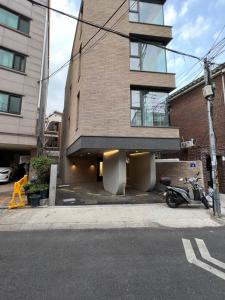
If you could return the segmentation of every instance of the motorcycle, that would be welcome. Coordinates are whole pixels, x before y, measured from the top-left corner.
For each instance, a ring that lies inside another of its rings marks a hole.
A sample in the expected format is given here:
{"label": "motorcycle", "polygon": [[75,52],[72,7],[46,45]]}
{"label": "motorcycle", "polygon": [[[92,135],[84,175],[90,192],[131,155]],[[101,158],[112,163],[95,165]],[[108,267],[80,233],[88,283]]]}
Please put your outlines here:
{"label": "motorcycle", "polygon": [[206,194],[203,188],[200,184],[199,181],[201,178],[198,177],[199,173],[194,177],[190,178],[180,178],[179,181],[181,181],[185,184],[189,185],[190,189],[188,187],[186,188],[171,186],[171,179],[168,177],[163,177],[160,179],[160,183],[166,186],[166,191],[164,194],[166,201],[167,205],[171,208],[176,208],[183,204],[191,205],[196,204],[203,204],[207,210],[213,206],[213,196],[212,189],[209,194]]}

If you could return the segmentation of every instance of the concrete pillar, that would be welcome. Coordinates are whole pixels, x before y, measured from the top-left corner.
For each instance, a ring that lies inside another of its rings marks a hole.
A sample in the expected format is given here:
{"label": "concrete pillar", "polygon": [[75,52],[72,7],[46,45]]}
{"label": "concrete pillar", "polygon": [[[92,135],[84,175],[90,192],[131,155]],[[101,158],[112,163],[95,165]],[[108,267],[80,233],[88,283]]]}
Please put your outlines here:
{"label": "concrete pillar", "polygon": [[104,154],[103,161],[103,183],[104,189],[112,194],[117,195],[125,195],[126,181],[126,154],[125,152],[117,151],[110,151],[112,152],[107,152]]}
{"label": "concrete pillar", "polygon": [[55,206],[56,194],[57,177],[57,165],[51,165],[50,179],[49,196],[49,206]]}
{"label": "concrete pillar", "polygon": [[130,158],[129,172],[130,184],[135,188],[138,190],[146,192],[153,190],[156,184],[156,171],[155,154],[149,153],[136,153],[138,154],[131,155]]}

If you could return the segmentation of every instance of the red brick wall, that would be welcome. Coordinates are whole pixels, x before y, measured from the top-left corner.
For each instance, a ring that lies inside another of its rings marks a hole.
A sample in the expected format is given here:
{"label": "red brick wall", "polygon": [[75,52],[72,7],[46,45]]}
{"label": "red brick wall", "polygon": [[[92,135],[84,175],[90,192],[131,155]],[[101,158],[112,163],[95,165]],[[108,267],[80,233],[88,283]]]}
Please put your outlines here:
{"label": "red brick wall", "polygon": [[[182,150],[178,153],[171,155],[174,157],[178,157],[183,160],[196,160],[201,159],[203,162],[203,167],[206,187],[207,185],[207,173],[205,161],[207,155],[209,155],[208,121],[207,112],[207,104],[202,94],[203,85],[198,87],[172,101],[170,105],[171,106],[170,117],[172,126],[176,126],[180,128],[180,132],[181,140],[187,141],[193,138],[196,140],[196,146],[190,149]],[[221,192],[225,192],[225,166],[224,161],[222,164],[222,156],[225,156],[225,107],[222,88],[222,79],[220,74],[214,80],[216,87],[216,93],[214,103],[214,123],[217,142],[217,154],[219,158],[218,161],[218,172]]]}

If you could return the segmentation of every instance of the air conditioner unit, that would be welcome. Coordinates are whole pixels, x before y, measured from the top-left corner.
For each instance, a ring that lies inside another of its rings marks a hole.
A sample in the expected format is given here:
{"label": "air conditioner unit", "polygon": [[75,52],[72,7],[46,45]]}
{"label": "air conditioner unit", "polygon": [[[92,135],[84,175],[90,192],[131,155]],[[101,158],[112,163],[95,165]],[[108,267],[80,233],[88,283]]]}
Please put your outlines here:
{"label": "air conditioner unit", "polygon": [[181,142],[181,148],[184,149],[190,148],[194,146],[195,145],[195,141],[196,140],[192,139],[189,141]]}

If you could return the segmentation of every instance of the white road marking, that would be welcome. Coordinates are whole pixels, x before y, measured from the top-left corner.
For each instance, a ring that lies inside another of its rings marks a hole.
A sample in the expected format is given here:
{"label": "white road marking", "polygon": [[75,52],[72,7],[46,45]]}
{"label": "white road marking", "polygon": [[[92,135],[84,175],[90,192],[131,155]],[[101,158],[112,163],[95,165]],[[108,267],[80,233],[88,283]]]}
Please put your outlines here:
{"label": "white road marking", "polygon": [[67,189],[63,189],[65,188],[59,190],[72,193],[74,193],[74,191]]}
{"label": "white road marking", "polygon": [[87,192],[89,193],[86,194],[94,196],[100,196],[100,194],[94,193]]}
{"label": "white road marking", "polygon": [[204,259],[221,268],[225,269],[225,263],[223,263],[223,262],[212,257],[209,252],[203,240],[199,239],[195,239],[201,255],[203,259]]}
{"label": "white road marking", "polygon": [[72,199],[63,199],[63,201],[64,203],[71,202],[75,203],[76,201],[76,199],[74,198],[70,198]]}
{"label": "white road marking", "polygon": [[186,256],[187,259],[189,263],[193,264],[205,270],[222,279],[225,280],[225,273],[197,259],[193,248],[191,244],[190,240],[182,239],[183,244]]}

